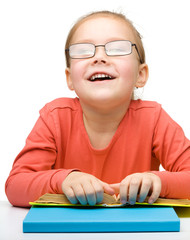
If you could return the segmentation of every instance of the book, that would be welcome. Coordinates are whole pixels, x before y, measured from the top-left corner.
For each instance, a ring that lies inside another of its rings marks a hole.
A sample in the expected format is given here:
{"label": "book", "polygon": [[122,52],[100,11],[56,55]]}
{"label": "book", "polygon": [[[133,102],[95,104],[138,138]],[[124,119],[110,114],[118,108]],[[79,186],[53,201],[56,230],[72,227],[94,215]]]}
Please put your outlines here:
{"label": "book", "polygon": [[[54,194],[46,193],[34,202],[30,202],[30,205],[35,206],[64,206],[81,207],[85,205],[78,204],[74,204],[70,203],[70,202],[64,194]],[[158,198],[157,201],[152,204],[148,204],[148,199],[147,197],[143,203],[136,202],[135,205],[157,206],[163,206],[182,207],[190,207],[190,200],[186,199],[174,199]],[[124,204],[120,203],[120,199],[114,195],[112,196],[105,193],[104,194],[103,201],[100,203],[95,205],[95,207],[123,207],[130,206],[128,203]],[[90,205],[86,205],[86,206],[91,207]]]}
{"label": "book", "polygon": [[53,207],[32,206],[30,209],[23,222],[23,232],[28,233],[58,233],[62,232],[63,233],[67,232],[71,233],[92,232],[157,232],[180,231],[180,220],[172,207],[158,207],[136,206],[120,208],[86,207],[59,207],[55,206]]}

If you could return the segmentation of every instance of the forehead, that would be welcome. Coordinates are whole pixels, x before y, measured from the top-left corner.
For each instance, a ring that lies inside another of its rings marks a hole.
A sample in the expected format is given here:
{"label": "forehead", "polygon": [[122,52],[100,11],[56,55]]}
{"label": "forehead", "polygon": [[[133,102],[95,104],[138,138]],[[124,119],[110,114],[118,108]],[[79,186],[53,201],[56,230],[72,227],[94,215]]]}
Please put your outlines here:
{"label": "forehead", "polygon": [[92,17],[87,19],[80,24],[74,33],[72,38],[71,43],[84,42],[101,43],[105,43],[106,41],[119,40],[130,40],[134,42],[135,38],[132,30],[129,24],[124,20],[117,17],[97,16],[96,17]]}

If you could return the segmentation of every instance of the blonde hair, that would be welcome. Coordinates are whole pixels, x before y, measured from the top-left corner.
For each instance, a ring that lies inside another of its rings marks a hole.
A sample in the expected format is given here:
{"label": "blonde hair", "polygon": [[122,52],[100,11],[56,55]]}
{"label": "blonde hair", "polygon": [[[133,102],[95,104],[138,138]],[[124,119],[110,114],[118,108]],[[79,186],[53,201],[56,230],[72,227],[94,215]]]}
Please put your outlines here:
{"label": "blonde hair", "polygon": [[[77,22],[74,24],[69,33],[66,40],[65,49],[68,49],[70,45],[74,34],[78,27],[84,22],[89,19],[93,17],[97,17],[101,16],[106,17],[117,18],[124,21],[131,29],[134,35],[137,47],[138,48],[141,59],[141,63],[145,63],[145,53],[142,41],[142,38],[140,34],[136,29],[131,21],[125,17],[125,15],[121,13],[119,13],[108,11],[96,11],[81,17],[82,18],[79,18]],[[68,52],[69,51],[65,51],[66,62],[66,66],[69,67],[70,67],[70,58]]]}

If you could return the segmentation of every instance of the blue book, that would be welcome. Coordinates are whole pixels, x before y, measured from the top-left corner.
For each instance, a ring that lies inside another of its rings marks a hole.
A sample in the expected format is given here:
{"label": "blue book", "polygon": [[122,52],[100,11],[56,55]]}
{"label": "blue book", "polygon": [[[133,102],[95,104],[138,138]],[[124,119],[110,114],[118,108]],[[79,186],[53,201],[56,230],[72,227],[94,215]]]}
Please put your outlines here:
{"label": "blue book", "polygon": [[52,207],[39,207],[33,206],[29,211],[25,218],[23,222],[23,232],[37,233],[42,232],[50,233],[51,232],[71,232],[69,233],[80,232],[145,232],[176,231],[180,231],[180,221],[173,208],[171,207],[139,207],[117,208],[92,208]]}

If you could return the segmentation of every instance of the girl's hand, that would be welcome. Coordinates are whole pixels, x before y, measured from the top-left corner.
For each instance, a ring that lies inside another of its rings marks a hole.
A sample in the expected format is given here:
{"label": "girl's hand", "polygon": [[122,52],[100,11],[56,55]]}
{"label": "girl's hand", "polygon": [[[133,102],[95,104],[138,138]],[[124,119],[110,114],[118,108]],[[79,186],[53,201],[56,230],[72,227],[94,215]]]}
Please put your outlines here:
{"label": "girl's hand", "polygon": [[94,205],[101,202],[103,199],[103,193],[105,192],[111,195],[115,193],[113,189],[107,183],[103,182],[92,175],[85,173],[77,171],[73,171],[68,175],[62,183],[62,188],[63,192],[67,197],[69,201],[73,204],[79,203],[83,205],[89,204],[90,205]]}
{"label": "girl's hand", "polygon": [[161,182],[160,178],[156,175],[152,173],[148,173],[144,172],[146,173],[138,173],[132,174],[128,176],[119,183],[115,184],[110,184],[110,187],[114,188],[116,192],[120,193],[120,202],[124,204],[128,202],[129,204],[134,205],[136,201],[140,202],[144,202],[145,198],[150,194],[148,201],[151,204],[156,201],[160,194],[161,190]]}

